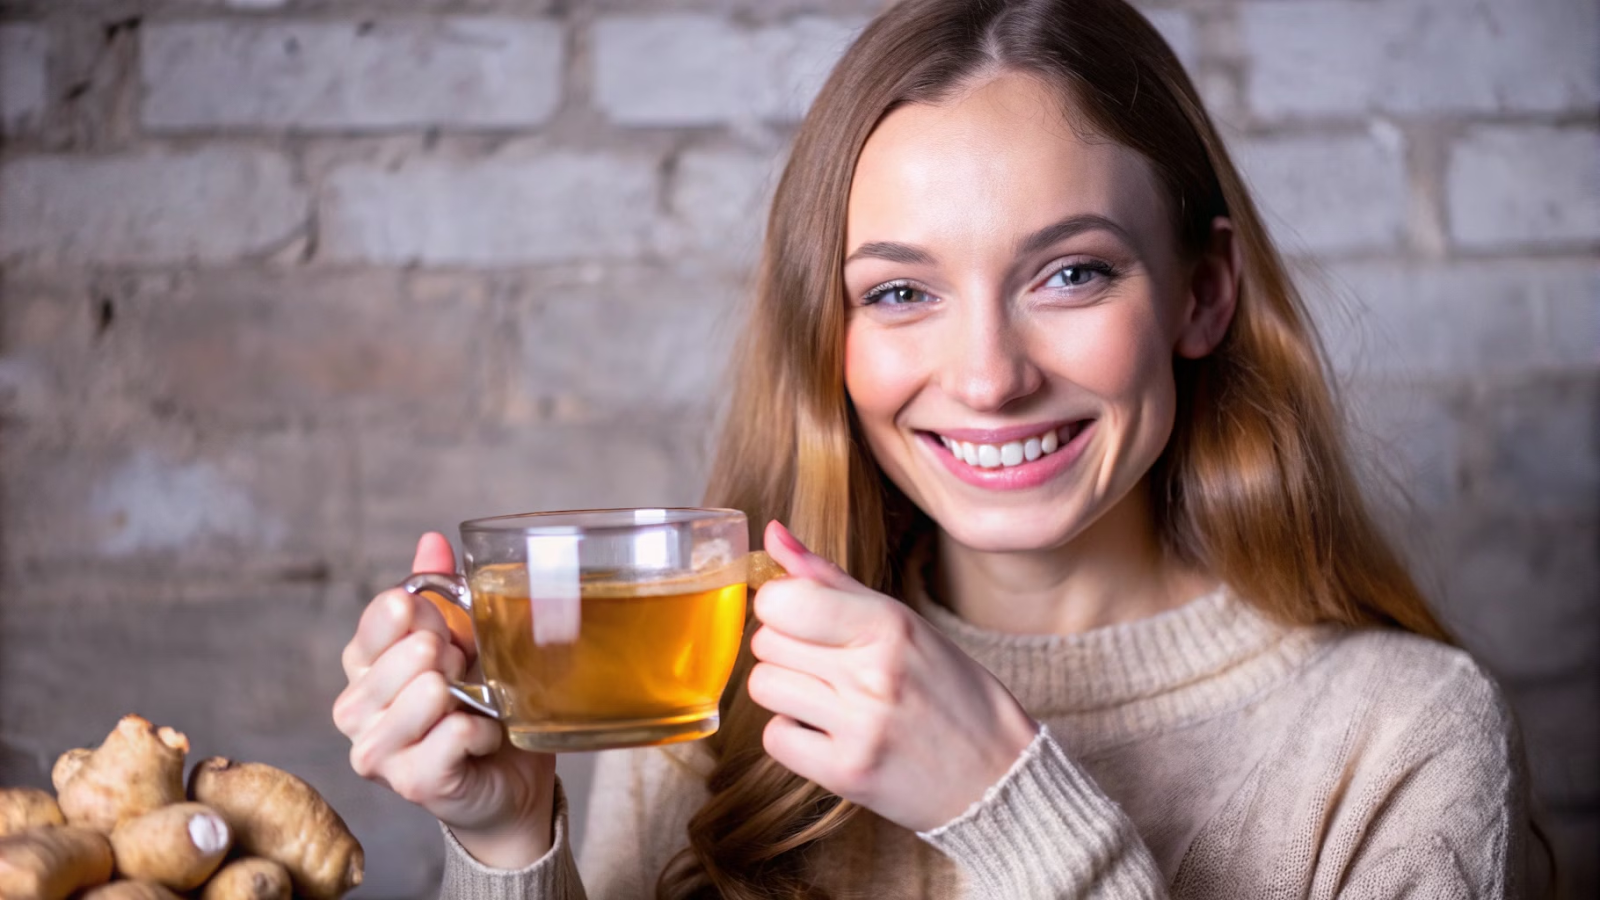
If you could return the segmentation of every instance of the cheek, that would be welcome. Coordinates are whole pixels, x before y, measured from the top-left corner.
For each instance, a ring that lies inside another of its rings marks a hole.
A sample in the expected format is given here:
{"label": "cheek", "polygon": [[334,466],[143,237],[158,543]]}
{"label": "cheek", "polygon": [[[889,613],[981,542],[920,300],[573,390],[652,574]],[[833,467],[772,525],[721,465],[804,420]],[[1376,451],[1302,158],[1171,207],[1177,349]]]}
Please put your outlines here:
{"label": "cheek", "polygon": [[853,322],[846,329],[845,354],[845,384],[847,392],[865,428],[871,432],[893,427],[894,419],[898,412],[915,394],[921,375],[915,371],[918,356],[909,344],[865,323]]}
{"label": "cheek", "polygon": [[1078,386],[1105,401],[1139,402],[1172,393],[1171,349],[1164,332],[1152,316],[1130,314],[1121,310],[1108,310],[1100,321],[1078,321],[1072,329],[1058,332],[1050,342],[1059,363],[1055,368],[1063,371]]}

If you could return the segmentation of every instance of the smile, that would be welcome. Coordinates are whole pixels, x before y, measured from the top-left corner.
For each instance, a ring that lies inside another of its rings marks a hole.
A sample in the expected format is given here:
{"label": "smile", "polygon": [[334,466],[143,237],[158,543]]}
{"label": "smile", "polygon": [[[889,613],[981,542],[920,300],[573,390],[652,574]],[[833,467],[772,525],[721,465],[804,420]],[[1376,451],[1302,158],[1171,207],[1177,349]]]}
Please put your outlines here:
{"label": "smile", "polygon": [[932,433],[951,455],[970,466],[986,469],[1009,468],[1030,463],[1052,454],[1069,442],[1090,420],[1081,420],[1056,428],[1049,429],[1038,434],[1001,443],[986,443],[957,440],[942,434]]}
{"label": "smile", "polygon": [[917,436],[943,468],[960,481],[981,489],[1006,491],[1032,489],[1051,482],[1073,467],[1082,456],[1095,430],[1096,419],[1081,419],[1061,424],[1042,423],[995,430],[954,429],[948,432],[918,431]]}

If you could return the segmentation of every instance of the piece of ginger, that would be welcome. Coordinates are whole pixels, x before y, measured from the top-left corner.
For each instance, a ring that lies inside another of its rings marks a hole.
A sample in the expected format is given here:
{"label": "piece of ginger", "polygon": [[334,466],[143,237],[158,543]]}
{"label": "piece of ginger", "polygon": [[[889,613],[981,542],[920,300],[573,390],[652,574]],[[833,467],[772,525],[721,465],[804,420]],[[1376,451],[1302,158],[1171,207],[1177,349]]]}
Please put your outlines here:
{"label": "piece of ginger", "polygon": [[151,882],[136,880],[118,880],[94,888],[80,896],[77,900],[184,900],[181,896],[163,886]]}
{"label": "piece of ginger", "polygon": [[165,806],[118,824],[110,836],[117,871],[122,877],[151,882],[178,891],[189,891],[202,885],[222,863],[231,845],[231,835],[227,824],[215,810],[198,803],[186,802]]}
{"label": "piece of ginger", "polygon": [[200,900],[292,900],[292,886],[289,874],[283,866],[270,860],[258,857],[246,857],[228,863],[208,881],[200,895]]}
{"label": "piece of ginger", "polygon": [[8,900],[63,900],[78,891],[107,882],[113,872],[113,859],[110,844],[104,835],[92,829],[69,826],[42,826],[0,839],[0,896]]}
{"label": "piece of ginger", "polygon": [[65,819],[54,797],[47,792],[39,789],[18,787],[14,788],[0,788],[0,837],[18,833],[36,827],[47,825],[65,825]]}
{"label": "piece of ginger", "polygon": [[94,750],[76,749],[65,752],[51,771],[60,806],[68,823],[109,834],[119,822],[184,799],[182,772],[189,745],[186,736],[168,727],[157,728],[139,715],[124,716],[100,746]]}
{"label": "piece of ginger", "polygon": [[234,833],[235,844],[245,854],[277,861],[289,872],[296,894],[314,900],[336,900],[362,881],[364,860],[362,848],[337,813],[309,784],[287,772],[261,763],[241,763],[215,756],[198,764],[190,775],[191,798],[218,811]]}

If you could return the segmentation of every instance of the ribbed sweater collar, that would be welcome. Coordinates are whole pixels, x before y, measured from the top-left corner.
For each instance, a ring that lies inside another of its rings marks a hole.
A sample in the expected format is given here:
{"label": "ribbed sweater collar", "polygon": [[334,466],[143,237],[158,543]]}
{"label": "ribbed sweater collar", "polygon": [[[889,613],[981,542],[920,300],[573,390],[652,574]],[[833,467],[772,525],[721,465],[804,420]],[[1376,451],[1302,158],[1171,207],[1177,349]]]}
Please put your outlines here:
{"label": "ribbed sweater collar", "polygon": [[1172,610],[1143,619],[1069,635],[1010,634],[978,628],[931,600],[917,579],[910,579],[907,600],[955,644],[999,678],[1034,717],[1044,720],[1071,720],[1101,740],[1116,740],[1171,727],[1233,707],[1281,681],[1314,651],[1323,629],[1286,627],[1270,620],[1222,587]]}

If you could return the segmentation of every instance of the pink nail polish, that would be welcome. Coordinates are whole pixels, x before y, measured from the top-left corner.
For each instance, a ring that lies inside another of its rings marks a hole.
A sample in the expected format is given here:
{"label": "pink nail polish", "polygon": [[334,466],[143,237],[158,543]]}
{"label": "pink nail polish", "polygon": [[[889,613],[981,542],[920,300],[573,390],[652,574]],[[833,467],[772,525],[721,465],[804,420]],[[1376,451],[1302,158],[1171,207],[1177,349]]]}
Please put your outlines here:
{"label": "pink nail polish", "polygon": [[803,555],[809,552],[787,528],[782,522],[775,522],[778,526],[777,531],[780,543],[784,544],[784,547],[792,552]]}

